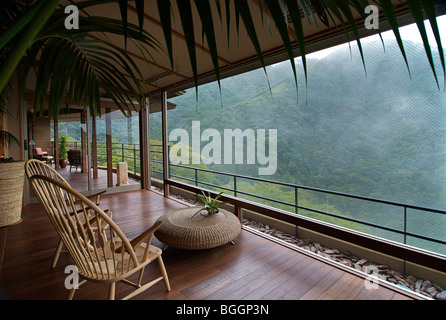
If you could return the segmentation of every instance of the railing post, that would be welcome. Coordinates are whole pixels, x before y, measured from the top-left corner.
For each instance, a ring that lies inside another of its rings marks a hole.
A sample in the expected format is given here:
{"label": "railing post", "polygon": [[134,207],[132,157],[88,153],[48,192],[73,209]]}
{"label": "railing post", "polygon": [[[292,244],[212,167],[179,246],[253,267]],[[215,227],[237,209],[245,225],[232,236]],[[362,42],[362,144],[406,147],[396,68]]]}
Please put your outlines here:
{"label": "railing post", "polygon": [[124,153],[124,143],[121,143],[122,157],[122,162],[125,162]]}
{"label": "railing post", "polygon": [[405,205],[404,210],[404,227],[403,225],[404,231],[404,244],[406,244],[407,238],[407,208]]}
{"label": "railing post", "polygon": [[195,177],[195,186],[198,186],[198,171],[195,167],[194,171]]}
{"label": "railing post", "polygon": [[295,213],[298,214],[298,187],[296,186],[294,187],[295,191]]}
{"label": "railing post", "polygon": [[237,194],[237,187],[236,178],[237,178],[234,174],[234,195],[236,198]]}
{"label": "railing post", "polygon": [[[404,244],[407,244],[407,208],[408,207],[404,206]],[[406,260],[403,260],[403,273],[406,274],[407,274],[407,267]]]}
{"label": "railing post", "polygon": [[136,144],[133,144],[133,151],[134,167],[134,176],[136,177],[137,170],[136,159]]}
{"label": "railing post", "polygon": [[[295,213],[298,214],[298,187],[296,186],[294,186],[294,191],[295,191],[294,195],[295,199],[294,198],[295,202]],[[295,227],[295,236],[298,237],[299,237],[299,227],[297,224]]]}

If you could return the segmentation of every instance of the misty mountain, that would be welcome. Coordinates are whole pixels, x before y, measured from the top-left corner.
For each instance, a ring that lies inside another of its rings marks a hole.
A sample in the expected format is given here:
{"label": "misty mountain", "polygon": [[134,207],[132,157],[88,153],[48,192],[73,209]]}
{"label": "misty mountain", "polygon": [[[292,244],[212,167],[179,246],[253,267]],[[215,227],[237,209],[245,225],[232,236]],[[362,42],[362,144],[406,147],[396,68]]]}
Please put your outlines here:
{"label": "misty mountain", "polygon": [[[407,42],[405,46],[409,61],[410,74],[396,44],[386,44],[385,50],[380,41],[364,44],[366,66],[365,71],[361,58],[352,45],[351,53],[348,47],[337,50],[321,59],[308,59],[308,82],[306,86],[299,58],[297,58],[299,86],[297,92],[289,62],[267,67],[267,74],[261,69],[221,81],[221,92],[215,82],[200,87],[197,101],[194,89],[188,90],[186,94],[170,100],[178,106],[168,113],[168,129],[183,128],[190,131],[192,121],[200,121],[202,130],[212,128],[221,132],[225,129],[278,129],[278,165],[276,174],[262,178],[280,181],[426,206],[442,208],[446,206],[445,188],[446,168],[446,122],[445,97],[442,69],[438,69],[440,89],[438,89],[421,44]],[[257,167],[246,165],[211,165],[210,169],[253,176],[257,176]],[[152,137],[159,136],[159,121],[154,120],[151,130]],[[437,58],[436,65],[440,66]]]}

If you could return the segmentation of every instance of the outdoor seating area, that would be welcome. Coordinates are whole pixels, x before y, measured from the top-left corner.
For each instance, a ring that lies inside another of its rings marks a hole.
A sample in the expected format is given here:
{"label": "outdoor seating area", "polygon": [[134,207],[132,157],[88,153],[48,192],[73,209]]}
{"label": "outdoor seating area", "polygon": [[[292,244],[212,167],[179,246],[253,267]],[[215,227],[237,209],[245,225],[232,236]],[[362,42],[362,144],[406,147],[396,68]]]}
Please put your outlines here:
{"label": "outdoor seating area", "polygon": [[[446,67],[443,40],[446,23],[446,2],[438,0],[334,1],[319,0],[191,1],[182,0],[108,1],[15,0],[0,2],[0,195],[0,300],[180,300],[183,308],[175,314],[187,314],[185,300],[237,301],[300,300],[446,300],[446,238],[442,227],[446,222],[444,177],[446,170],[444,122]],[[174,312],[161,306],[165,316]],[[288,315],[300,310],[294,304]]]}
{"label": "outdoor seating area", "polygon": [[47,154],[49,153],[45,151],[42,151],[42,148],[38,147],[34,149],[33,148],[33,153],[34,159],[38,159],[39,160],[44,161],[48,164],[50,164],[52,165],[54,161],[54,157],[50,155]]}

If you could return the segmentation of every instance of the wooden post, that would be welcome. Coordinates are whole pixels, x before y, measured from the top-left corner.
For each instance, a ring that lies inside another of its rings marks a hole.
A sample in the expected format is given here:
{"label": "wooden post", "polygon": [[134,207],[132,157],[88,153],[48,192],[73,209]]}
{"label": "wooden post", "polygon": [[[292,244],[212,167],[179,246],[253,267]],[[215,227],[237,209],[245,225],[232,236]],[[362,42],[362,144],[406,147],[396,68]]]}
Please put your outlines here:
{"label": "wooden post", "polygon": [[97,144],[96,115],[93,115],[91,119],[92,121],[92,150],[93,170],[93,179],[98,179],[98,168],[97,149]]}
{"label": "wooden post", "polygon": [[55,169],[59,169],[59,141],[58,122],[58,118],[56,115],[54,118],[54,141],[55,139],[54,153]]}
{"label": "wooden post", "polygon": [[113,171],[112,147],[112,143],[111,124],[111,109],[107,108],[106,111],[106,142],[107,164],[107,183],[108,187],[113,187],[113,174],[112,169]]}
{"label": "wooden post", "polygon": [[145,98],[143,96],[140,103],[139,121],[140,133],[140,166],[141,174],[140,172],[141,180],[141,188],[150,190],[151,186],[150,171],[149,142],[148,113],[149,113],[148,106],[145,102]]}
{"label": "wooden post", "polygon": [[86,173],[88,169],[87,166],[87,151],[86,132],[86,121],[87,115],[86,117],[86,112],[85,110],[81,112],[81,140],[82,160],[82,172]]}
{"label": "wooden post", "polygon": [[161,94],[161,99],[162,121],[162,128],[163,150],[163,181],[164,193],[164,197],[169,197],[169,186],[166,182],[169,177],[169,167],[168,163],[169,159],[168,150],[168,145],[167,122],[167,94],[164,90]]}

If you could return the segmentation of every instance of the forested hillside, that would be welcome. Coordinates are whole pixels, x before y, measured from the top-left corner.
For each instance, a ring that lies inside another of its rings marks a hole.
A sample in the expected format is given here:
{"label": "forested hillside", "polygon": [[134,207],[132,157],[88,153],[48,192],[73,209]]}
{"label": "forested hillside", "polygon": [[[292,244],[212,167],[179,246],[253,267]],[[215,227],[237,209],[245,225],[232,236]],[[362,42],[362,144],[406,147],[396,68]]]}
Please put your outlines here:
{"label": "forested hillside", "polygon": [[[278,129],[278,166],[275,175],[263,178],[426,206],[446,208],[446,95],[443,89],[443,78],[440,70],[440,90],[438,89],[421,45],[408,42],[406,48],[409,58],[411,78],[396,45],[387,45],[383,56],[381,43],[368,44],[365,51],[366,59],[366,73],[358,55],[352,47],[352,57],[347,48],[332,53],[322,59],[309,59],[309,75],[307,88],[301,72],[299,79],[300,86],[297,94],[288,62],[269,67],[267,77],[262,69],[222,81],[221,93],[215,83],[199,87],[198,103],[193,88],[184,95],[170,100],[178,106],[168,113],[168,129],[183,128],[190,132],[192,121],[200,121],[201,129],[214,128],[221,132],[225,129]],[[257,174],[257,165],[212,165],[213,169],[253,176]],[[159,136],[159,121],[154,121],[151,130],[153,138]],[[272,86],[269,90],[267,78]]]}
{"label": "forested hillside", "polygon": [[[381,41],[364,43],[366,63],[365,70],[356,48],[342,48],[320,59],[308,58],[308,85],[304,79],[303,72],[299,72],[299,88],[297,93],[289,62],[267,67],[267,77],[262,69],[221,81],[221,91],[216,83],[200,86],[198,100],[192,87],[185,95],[169,100],[177,105],[176,109],[168,112],[168,130],[183,128],[191,134],[191,121],[200,121],[202,131],[211,127],[222,133],[224,129],[278,129],[278,159],[277,172],[272,176],[262,176],[267,179],[433,208],[446,209],[446,98],[443,73],[439,61],[435,60],[439,82],[437,86],[421,43],[405,42],[410,69],[408,70],[396,44],[386,44],[384,55]],[[298,204],[401,230],[404,219],[402,209],[362,203],[300,191]],[[406,231],[430,236],[445,240],[446,216],[409,210]],[[241,180],[236,187],[240,190],[293,203],[295,194],[292,189]],[[355,224],[300,211],[301,213],[402,242],[401,237]],[[258,165],[239,165],[209,165],[210,169],[256,177]],[[446,254],[444,245],[422,243],[417,240],[408,238],[408,243]],[[160,136],[160,115],[152,115],[151,136],[155,139]],[[221,176],[207,176],[210,183],[231,187],[231,182]],[[294,207],[276,206],[294,212]],[[183,170],[179,173],[192,175]],[[439,54],[434,48],[435,58]]]}

